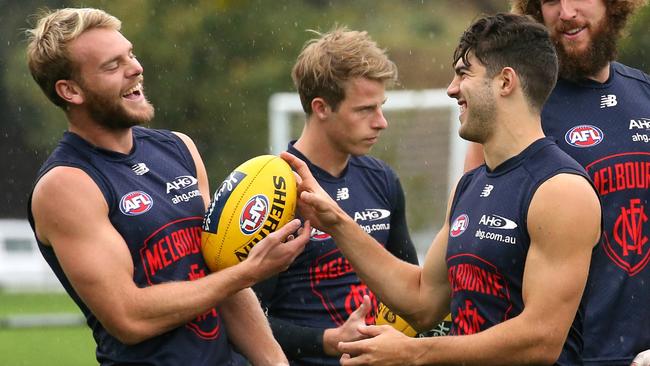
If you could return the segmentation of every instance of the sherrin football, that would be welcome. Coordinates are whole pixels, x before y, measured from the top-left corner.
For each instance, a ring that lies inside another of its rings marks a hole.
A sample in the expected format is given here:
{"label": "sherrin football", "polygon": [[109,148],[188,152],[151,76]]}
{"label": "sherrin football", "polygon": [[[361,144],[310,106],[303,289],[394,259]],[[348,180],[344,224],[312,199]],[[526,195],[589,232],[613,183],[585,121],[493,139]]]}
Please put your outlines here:
{"label": "sherrin football", "polygon": [[379,303],[378,308],[378,314],[375,319],[375,325],[389,325],[406,335],[410,337],[414,337],[417,335],[417,331],[408,324],[408,322],[392,311],[383,303]]}
{"label": "sherrin football", "polygon": [[245,260],[253,246],[271,233],[283,226],[294,218],[297,194],[295,176],[289,165],[280,157],[272,155],[263,155],[248,160],[235,169],[223,182],[216,191],[204,219],[201,246],[205,260],[210,270],[217,271],[237,264]]}

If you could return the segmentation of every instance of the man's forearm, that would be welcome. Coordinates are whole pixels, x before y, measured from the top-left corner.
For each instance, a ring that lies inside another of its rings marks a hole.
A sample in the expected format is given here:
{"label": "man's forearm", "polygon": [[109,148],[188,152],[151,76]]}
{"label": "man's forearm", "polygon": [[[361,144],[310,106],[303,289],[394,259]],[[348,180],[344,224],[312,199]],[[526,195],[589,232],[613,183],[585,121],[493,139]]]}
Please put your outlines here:
{"label": "man's forearm", "polygon": [[228,331],[228,335],[232,342],[248,359],[253,365],[283,365],[288,364],[287,360],[281,348],[273,336],[271,329],[254,293],[249,287],[238,292],[223,302],[220,307],[220,311],[222,315]]}

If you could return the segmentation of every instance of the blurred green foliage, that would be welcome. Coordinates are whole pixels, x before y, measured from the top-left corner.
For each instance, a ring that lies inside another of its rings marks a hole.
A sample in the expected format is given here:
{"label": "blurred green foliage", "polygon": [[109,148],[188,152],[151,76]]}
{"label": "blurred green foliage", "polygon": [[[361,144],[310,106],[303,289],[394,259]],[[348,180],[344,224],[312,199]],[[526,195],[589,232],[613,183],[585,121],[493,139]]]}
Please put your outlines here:
{"label": "blurred green foliage", "polygon": [[[290,75],[292,65],[303,44],[312,36],[306,29],[325,31],[337,24],[368,31],[399,66],[401,89],[445,88],[451,76],[451,54],[463,29],[480,14],[508,10],[507,2],[502,0],[401,0],[387,1],[359,0],[355,1],[333,0],[167,0],[105,1],[0,0],[0,110],[0,170],[4,172],[0,178],[0,217],[25,217],[27,196],[38,168],[66,128],[65,115],[48,102],[30,76],[25,63],[24,29],[31,27],[28,17],[42,7],[86,6],[103,8],[123,21],[123,33],[135,45],[135,51],[144,67],[146,93],[157,109],[152,127],[176,130],[186,133],[194,139],[206,163],[212,188],[216,187],[229,171],[248,158],[268,152],[268,99],[274,92],[293,91]],[[646,25],[649,13],[647,7],[632,26],[633,36],[625,40],[620,57],[631,65],[648,69],[645,52],[650,43]]]}

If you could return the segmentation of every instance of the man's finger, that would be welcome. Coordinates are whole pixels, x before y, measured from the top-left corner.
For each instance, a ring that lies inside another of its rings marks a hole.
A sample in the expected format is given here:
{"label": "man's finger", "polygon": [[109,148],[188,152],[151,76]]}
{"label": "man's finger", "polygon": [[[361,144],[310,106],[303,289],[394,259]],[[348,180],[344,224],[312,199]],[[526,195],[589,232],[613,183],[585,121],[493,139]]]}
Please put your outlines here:
{"label": "man's finger", "polygon": [[379,335],[383,333],[392,329],[392,327],[388,325],[382,325],[378,326],[374,325],[366,325],[364,326],[359,326],[358,329],[359,332],[371,338]]}
{"label": "man's finger", "polygon": [[308,167],[305,162],[300,159],[292,154],[285,151],[280,153],[280,157],[286,161],[298,174],[302,180],[309,179],[307,178],[313,177]]}
{"label": "man's finger", "polygon": [[361,304],[353,313],[354,316],[358,316],[360,318],[365,318],[368,313],[369,312],[371,307],[370,304],[370,299],[368,295],[363,295],[363,300]]}
{"label": "man's finger", "polygon": [[650,366],[650,350],[647,350],[640,353],[635,357],[630,366]]}
{"label": "man's finger", "polygon": [[293,219],[275,232],[278,234],[276,235],[282,237],[280,238],[285,238],[297,231],[300,227],[302,222],[298,219]]}

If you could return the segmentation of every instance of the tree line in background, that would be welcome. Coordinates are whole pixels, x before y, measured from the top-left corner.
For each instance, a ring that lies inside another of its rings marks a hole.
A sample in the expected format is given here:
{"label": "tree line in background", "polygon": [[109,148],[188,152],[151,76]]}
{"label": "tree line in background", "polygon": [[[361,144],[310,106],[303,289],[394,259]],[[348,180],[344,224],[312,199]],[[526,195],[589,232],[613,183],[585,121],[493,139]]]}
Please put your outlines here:
{"label": "tree line in background", "polygon": [[[505,0],[384,1],[362,0],[353,1],[335,0],[214,0],[64,1],[0,0],[0,81],[0,172],[0,217],[25,217],[28,194],[39,167],[67,127],[64,113],[48,102],[30,76],[26,66],[24,30],[34,24],[28,17],[44,7],[51,8],[84,6],[101,8],[122,19],[122,32],[134,44],[135,52],[144,69],[146,94],[156,108],[156,116],[150,127],[181,131],[191,136],[202,153],[213,190],[228,172],[245,160],[268,151],[268,100],[273,93],[293,91],[290,75],[291,67],[304,43],[313,36],[307,29],[327,31],[337,24],[358,30],[367,30],[399,66],[400,89],[445,88],[451,77],[451,54],[462,31],[475,18],[481,14],[508,10],[508,4]],[[630,28],[631,37],[624,38],[620,60],[648,72],[650,67],[646,50],[650,48],[650,36],[646,30],[650,19],[650,10],[647,6],[638,14]]]}

